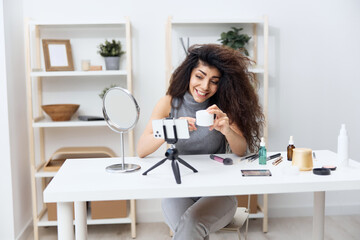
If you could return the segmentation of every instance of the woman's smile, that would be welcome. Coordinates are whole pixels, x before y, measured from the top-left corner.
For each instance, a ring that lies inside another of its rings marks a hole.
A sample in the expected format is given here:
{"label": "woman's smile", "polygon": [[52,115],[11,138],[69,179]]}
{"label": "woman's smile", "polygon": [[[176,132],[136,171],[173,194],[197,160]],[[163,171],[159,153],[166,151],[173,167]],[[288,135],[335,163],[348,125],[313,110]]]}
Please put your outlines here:
{"label": "woman's smile", "polygon": [[200,90],[195,88],[196,93],[200,96],[198,97],[204,97],[205,98],[208,93],[204,92],[203,92]]}

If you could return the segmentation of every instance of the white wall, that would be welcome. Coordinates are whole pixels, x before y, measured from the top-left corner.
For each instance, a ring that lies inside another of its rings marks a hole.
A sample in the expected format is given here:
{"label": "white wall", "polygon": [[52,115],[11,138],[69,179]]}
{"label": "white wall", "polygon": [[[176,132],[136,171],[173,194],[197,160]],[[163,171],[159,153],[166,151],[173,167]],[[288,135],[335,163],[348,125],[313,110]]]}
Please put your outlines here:
{"label": "white wall", "polygon": [[[294,135],[296,147],[308,147],[314,149],[328,149],[336,151],[337,136],[341,123],[347,123],[350,140],[350,156],[354,159],[360,160],[360,154],[356,148],[360,140],[360,109],[357,105],[360,100],[358,92],[360,88],[360,77],[356,70],[360,64],[360,2],[355,0],[344,1],[340,0],[326,1],[298,0],[294,1],[266,0],[244,1],[227,0],[221,1],[168,1],[164,0],[152,1],[141,0],[123,1],[109,0],[97,1],[93,0],[63,1],[32,0],[23,2],[23,16],[35,19],[55,19],[74,18],[105,19],[129,16],[132,24],[133,50],[134,93],[141,109],[141,118],[136,128],[135,136],[137,140],[145,127],[154,105],[165,92],[165,24],[169,14],[181,18],[233,18],[259,17],[265,14],[269,16],[270,45],[269,60],[270,64],[269,115],[269,151],[285,151],[289,136]],[[269,205],[271,215],[290,215],[295,213],[308,214],[312,201],[311,194],[271,195]],[[345,206],[347,211],[340,212],[350,214],[353,208],[359,214],[360,192],[327,194],[327,206],[334,206],[329,213],[335,214],[340,213],[339,206]],[[142,201],[137,204],[139,221],[148,221],[161,220],[160,203],[156,200]]]}
{"label": "white wall", "polygon": [[18,237],[24,232],[32,214],[31,201],[30,169],[29,159],[28,138],[26,94],[26,86],[25,69],[20,66],[25,66],[24,39],[24,29],[23,25],[24,21],[22,9],[18,7],[22,4],[22,0],[7,1],[4,5],[6,11],[4,14],[5,20],[5,32],[7,67],[8,90],[9,112],[11,155],[14,203],[15,231],[15,236]]}
{"label": "white wall", "polygon": [[0,67],[0,116],[5,116],[0,118],[0,142],[2,157],[0,164],[1,173],[0,176],[0,191],[2,196],[0,199],[0,210],[1,214],[0,221],[0,237],[4,239],[14,239],[14,222],[13,205],[11,164],[10,159],[10,150],[9,127],[9,122],[7,117],[8,113],[7,86],[6,64],[5,49],[4,21],[3,14],[3,2],[4,1],[0,0]]}
{"label": "white wall", "polygon": [[2,126],[7,127],[1,131],[1,137],[7,137],[10,145],[9,154],[7,154],[7,144],[1,144],[1,152],[4,153],[1,163],[7,165],[7,167],[1,167],[1,175],[7,177],[7,181],[0,182],[10,189],[4,195],[12,201],[0,205],[7,208],[5,211],[10,211],[11,215],[1,215],[0,219],[1,227],[6,227],[6,231],[12,235],[0,235],[2,239],[16,239],[20,238],[27,228],[30,221],[32,209],[31,204],[30,172],[29,163],[27,133],[27,115],[26,102],[25,79],[23,15],[21,7],[22,0],[15,1],[4,1],[3,8],[3,15],[4,19],[3,23],[4,29],[0,31],[2,35],[4,32],[5,48],[0,50],[6,60],[6,64],[0,64],[0,67],[5,68],[0,72],[4,74],[1,87],[1,106],[5,108],[1,115]]}

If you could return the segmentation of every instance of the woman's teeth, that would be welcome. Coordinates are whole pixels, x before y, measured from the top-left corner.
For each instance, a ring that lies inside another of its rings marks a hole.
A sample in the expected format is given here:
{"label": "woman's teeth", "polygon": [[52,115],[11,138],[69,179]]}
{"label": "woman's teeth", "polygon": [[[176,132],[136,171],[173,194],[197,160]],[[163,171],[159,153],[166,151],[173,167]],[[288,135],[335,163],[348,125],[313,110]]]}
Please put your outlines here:
{"label": "woman's teeth", "polygon": [[201,92],[198,90],[196,90],[199,95],[204,96],[207,94],[203,92]]}

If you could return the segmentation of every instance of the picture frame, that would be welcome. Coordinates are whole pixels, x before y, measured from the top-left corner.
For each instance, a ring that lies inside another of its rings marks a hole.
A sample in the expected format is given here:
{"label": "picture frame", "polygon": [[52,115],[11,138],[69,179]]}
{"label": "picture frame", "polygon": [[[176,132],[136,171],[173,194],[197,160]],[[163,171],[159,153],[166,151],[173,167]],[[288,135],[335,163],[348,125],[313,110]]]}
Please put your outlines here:
{"label": "picture frame", "polygon": [[74,66],[72,56],[72,52],[70,42],[70,40],[48,39],[43,39],[42,41],[44,57],[46,71],[74,71]]}

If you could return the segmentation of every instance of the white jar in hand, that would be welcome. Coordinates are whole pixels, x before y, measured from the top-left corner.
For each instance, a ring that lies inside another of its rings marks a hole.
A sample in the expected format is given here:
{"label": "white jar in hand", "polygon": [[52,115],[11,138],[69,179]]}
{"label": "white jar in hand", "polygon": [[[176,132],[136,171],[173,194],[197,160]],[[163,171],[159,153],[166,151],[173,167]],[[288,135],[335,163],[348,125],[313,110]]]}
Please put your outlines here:
{"label": "white jar in hand", "polygon": [[209,113],[205,110],[200,110],[196,112],[196,124],[199,126],[208,127],[214,124],[214,114],[211,114]]}

